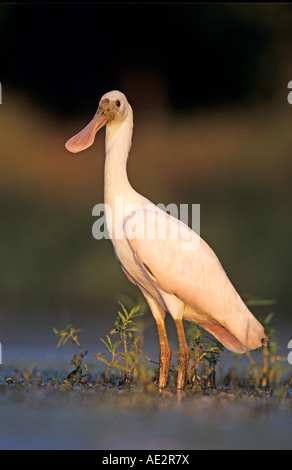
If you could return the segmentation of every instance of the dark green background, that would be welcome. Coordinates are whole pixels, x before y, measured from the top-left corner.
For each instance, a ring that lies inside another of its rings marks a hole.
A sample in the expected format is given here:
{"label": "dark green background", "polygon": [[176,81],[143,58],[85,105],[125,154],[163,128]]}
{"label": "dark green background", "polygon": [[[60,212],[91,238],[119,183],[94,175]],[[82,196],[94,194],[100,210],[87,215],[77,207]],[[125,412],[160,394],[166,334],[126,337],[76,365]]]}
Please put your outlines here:
{"label": "dark green background", "polygon": [[291,308],[291,256],[292,108],[287,101],[287,84],[292,78],[292,6],[283,4],[231,5],[73,5],[8,5],[0,5],[0,58],[2,83],[0,169],[1,238],[0,243],[0,309],[2,320],[16,322],[56,315],[60,322],[75,315],[83,315],[77,326],[84,327],[90,314],[102,317],[107,312],[114,316],[117,298],[122,294],[137,299],[139,293],[124,276],[114,256],[110,241],[93,239],[91,229],[94,219],[91,214],[94,205],[103,201],[104,133],[100,133],[93,148],[77,157],[70,155],[64,148],[65,141],[90,120],[102,95],[112,89],[119,89],[126,94],[133,108],[135,121],[133,147],[129,164],[129,177],[134,187],[155,203],[201,203],[201,233],[217,254],[240,295],[277,300],[275,308],[278,321],[289,321]]}

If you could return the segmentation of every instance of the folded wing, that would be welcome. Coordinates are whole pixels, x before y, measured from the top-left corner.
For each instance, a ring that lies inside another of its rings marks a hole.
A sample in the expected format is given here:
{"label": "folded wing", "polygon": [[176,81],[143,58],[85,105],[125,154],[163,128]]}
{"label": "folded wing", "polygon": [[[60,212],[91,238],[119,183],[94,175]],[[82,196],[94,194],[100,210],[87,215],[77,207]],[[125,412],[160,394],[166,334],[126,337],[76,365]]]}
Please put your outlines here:
{"label": "folded wing", "polygon": [[140,210],[125,220],[125,232],[130,246],[138,263],[146,269],[153,282],[164,292],[174,295],[185,303],[184,318],[197,323],[211,333],[231,351],[242,353],[249,349],[255,349],[265,344],[266,337],[262,326],[255,318],[246,306],[232,285],[213,250],[194,232],[182,222],[172,217],[164,211],[157,208],[149,210]]}

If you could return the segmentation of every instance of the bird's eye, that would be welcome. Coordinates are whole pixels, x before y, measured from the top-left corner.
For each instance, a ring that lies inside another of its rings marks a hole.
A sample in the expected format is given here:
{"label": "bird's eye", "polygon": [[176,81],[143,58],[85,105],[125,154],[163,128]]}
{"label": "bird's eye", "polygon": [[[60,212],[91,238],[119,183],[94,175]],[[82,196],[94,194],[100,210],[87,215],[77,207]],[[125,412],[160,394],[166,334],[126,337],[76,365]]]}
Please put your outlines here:
{"label": "bird's eye", "polygon": [[120,107],[121,104],[119,100],[118,99],[115,103],[117,107]]}

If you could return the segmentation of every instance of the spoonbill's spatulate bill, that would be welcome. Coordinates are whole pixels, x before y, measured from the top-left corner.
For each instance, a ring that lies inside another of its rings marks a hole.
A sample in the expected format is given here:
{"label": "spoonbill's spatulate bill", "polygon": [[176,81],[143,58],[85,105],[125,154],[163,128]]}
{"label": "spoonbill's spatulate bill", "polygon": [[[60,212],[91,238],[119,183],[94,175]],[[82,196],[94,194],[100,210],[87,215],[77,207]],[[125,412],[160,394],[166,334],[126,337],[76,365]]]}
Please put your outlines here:
{"label": "spoonbill's spatulate bill", "polygon": [[[96,132],[102,127],[106,125],[106,148],[104,197],[106,210],[106,220],[116,256],[129,280],[139,287],[145,296],[157,324],[160,346],[160,365],[159,388],[166,388],[171,356],[165,325],[165,316],[168,311],[173,318],[177,329],[179,347],[177,389],[184,387],[189,358],[189,352],[183,328],[183,319],[195,322],[213,335],[230,351],[241,353],[266,345],[267,338],[263,328],[246,306],[229,280],[217,257],[209,246],[187,226],[160,209],[134,190],[128,180],[126,166],[132,138],[133,124],[133,116],[132,109],[123,93],[116,91],[107,92],[101,99],[96,114],[86,128],[66,142],[66,148],[73,153],[80,152],[93,144]],[[123,211],[117,211],[115,203],[117,196],[123,199]],[[188,235],[192,240],[193,246],[185,246]],[[161,221],[165,231],[163,237],[159,231]]]}

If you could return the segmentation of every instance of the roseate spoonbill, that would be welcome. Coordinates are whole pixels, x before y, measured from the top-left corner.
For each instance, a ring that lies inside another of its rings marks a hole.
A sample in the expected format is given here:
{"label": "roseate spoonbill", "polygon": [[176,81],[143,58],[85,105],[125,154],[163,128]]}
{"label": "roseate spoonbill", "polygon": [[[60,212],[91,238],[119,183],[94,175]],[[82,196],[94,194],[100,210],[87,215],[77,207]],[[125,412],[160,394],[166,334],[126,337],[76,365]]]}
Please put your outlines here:
{"label": "roseate spoonbill", "polygon": [[[186,375],[189,359],[189,351],[183,328],[183,319],[195,322],[213,335],[230,351],[240,353],[266,345],[267,338],[264,329],[249,310],[234,288],[215,254],[202,238],[180,221],[159,209],[132,188],[127,177],[126,165],[131,144],[133,127],[133,112],[124,94],[118,91],[111,91],[102,96],[96,114],[87,126],[80,132],[67,141],[66,148],[74,153],[84,150],[93,144],[96,132],[106,125],[106,148],[104,198],[106,207],[112,210],[106,210],[106,220],[116,256],[129,280],[140,288],[148,303],[157,325],[160,345],[160,365],[159,388],[166,388],[171,356],[165,325],[165,316],[168,311],[173,318],[176,326],[179,344],[177,389],[182,389],[185,383]],[[165,237],[157,236],[159,223],[157,215],[163,219],[166,228]],[[117,196],[122,197],[124,210],[115,214],[115,200]],[[196,242],[195,246],[184,249],[183,245],[190,234]],[[135,229],[142,226],[144,236],[135,236]],[[146,236],[150,227],[152,236]]]}

